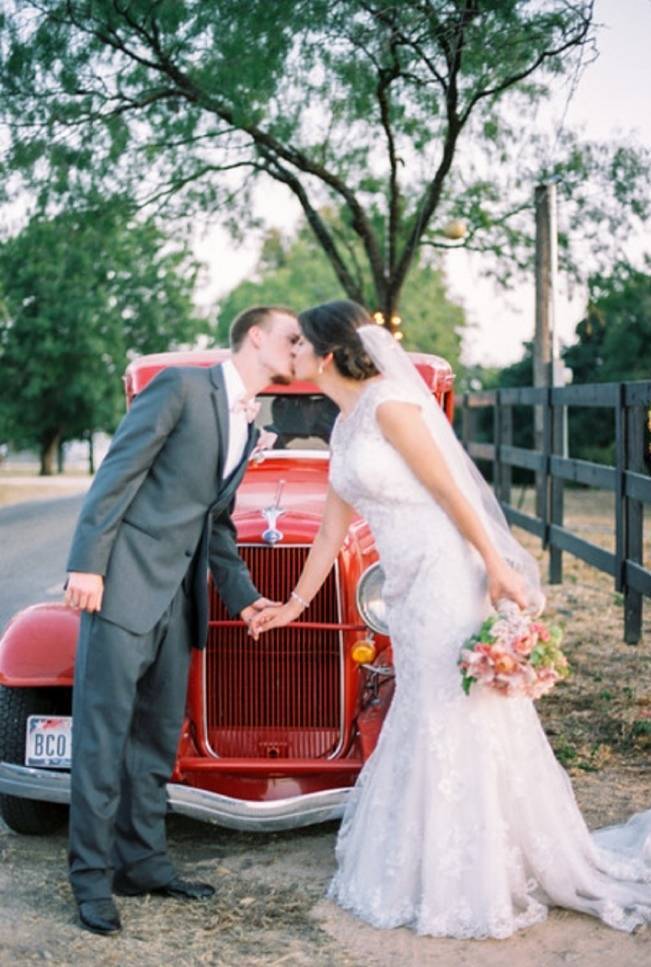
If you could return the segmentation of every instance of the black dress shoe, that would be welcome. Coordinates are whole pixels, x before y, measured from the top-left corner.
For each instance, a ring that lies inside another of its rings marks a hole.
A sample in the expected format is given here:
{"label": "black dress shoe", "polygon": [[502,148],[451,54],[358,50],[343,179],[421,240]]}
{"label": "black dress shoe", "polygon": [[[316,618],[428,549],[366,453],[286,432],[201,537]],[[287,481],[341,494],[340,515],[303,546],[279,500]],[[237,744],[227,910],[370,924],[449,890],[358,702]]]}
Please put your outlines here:
{"label": "black dress shoe", "polygon": [[108,935],[118,932],[121,928],[121,923],[118,911],[112,899],[100,899],[96,900],[88,900],[79,902],[78,906],[80,920],[83,927],[92,932],[103,935]]}
{"label": "black dress shoe", "polygon": [[187,881],[175,876],[167,885],[149,891],[155,894],[177,899],[190,900],[203,900],[208,899],[215,894],[215,888],[207,883]]}

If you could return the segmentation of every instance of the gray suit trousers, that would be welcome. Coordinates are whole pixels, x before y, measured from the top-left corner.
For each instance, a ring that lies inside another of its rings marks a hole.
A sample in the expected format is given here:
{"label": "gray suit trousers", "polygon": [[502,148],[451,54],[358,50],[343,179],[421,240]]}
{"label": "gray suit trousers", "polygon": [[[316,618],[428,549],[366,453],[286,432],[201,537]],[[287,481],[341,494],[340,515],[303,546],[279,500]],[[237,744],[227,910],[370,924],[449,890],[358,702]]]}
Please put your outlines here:
{"label": "gray suit trousers", "polygon": [[73,749],[70,816],[70,881],[77,901],[111,897],[113,880],[135,891],[165,886],[176,874],[167,855],[165,827],[166,785],[172,772],[184,715],[191,650],[192,604],[181,586],[151,633],[135,635],[95,614],[82,613],[73,692]]}

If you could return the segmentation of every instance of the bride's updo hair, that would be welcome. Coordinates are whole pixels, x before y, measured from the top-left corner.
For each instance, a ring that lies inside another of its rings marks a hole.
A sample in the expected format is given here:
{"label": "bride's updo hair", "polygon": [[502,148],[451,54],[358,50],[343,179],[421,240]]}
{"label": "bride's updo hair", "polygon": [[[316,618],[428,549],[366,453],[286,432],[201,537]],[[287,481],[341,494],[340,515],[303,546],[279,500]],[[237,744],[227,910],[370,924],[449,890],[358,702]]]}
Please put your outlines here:
{"label": "bride's updo hair", "polygon": [[358,304],[349,300],[336,300],[310,308],[299,314],[298,321],[303,334],[312,346],[316,355],[322,357],[332,353],[337,370],[342,376],[356,380],[362,380],[378,375],[378,370],[365,350],[357,332],[358,327],[373,323],[366,310]]}

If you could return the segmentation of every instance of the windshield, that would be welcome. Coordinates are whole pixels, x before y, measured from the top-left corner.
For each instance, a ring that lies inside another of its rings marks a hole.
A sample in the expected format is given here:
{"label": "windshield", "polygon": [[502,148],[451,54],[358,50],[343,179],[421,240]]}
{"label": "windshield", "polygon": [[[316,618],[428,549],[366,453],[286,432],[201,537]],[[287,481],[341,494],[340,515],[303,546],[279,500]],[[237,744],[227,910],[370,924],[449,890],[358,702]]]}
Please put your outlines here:
{"label": "windshield", "polygon": [[319,394],[271,394],[256,397],[261,406],[255,422],[258,428],[278,434],[272,449],[327,450],[332,429],[339,409],[329,398]]}

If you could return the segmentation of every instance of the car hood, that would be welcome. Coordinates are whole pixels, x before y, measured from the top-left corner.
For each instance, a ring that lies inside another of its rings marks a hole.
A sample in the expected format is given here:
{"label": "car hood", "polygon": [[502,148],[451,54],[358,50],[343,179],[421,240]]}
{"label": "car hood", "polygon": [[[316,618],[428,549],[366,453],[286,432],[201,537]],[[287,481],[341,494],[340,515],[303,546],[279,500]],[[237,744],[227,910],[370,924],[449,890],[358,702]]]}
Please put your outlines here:
{"label": "car hood", "polygon": [[[238,542],[243,544],[264,542],[263,533],[268,529],[277,528],[281,533],[279,546],[295,543],[311,544],[320,526],[329,484],[329,453],[325,451],[288,450],[274,451],[260,463],[251,464],[238,491],[233,517],[238,533]],[[350,525],[348,541],[362,562],[370,563],[376,558],[375,545],[368,524],[356,514]],[[280,515],[263,514],[266,509],[273,508],[278,499],[282,511]]]}
{"label": "car hood", "polygon": [[277,499],[285,512],[293,515],[316,516],[321,518],[328,484],[329,455],[324,451],[311,451],[289,450],[267,457],[260,463],[252,462],[237,493],[234,519],[259,513],[262,509],[275,504]]}

